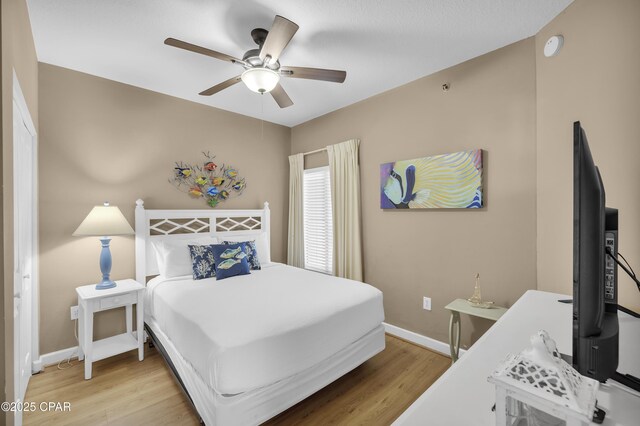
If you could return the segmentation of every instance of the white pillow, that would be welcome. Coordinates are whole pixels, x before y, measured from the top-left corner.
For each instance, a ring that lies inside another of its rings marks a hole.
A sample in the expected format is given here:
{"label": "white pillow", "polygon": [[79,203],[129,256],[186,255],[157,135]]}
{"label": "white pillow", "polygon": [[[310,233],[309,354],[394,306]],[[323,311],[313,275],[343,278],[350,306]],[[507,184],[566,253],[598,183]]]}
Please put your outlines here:
{"label": "white pillow", "polygon": [[192,263],[188,245],[201,245],[218,244],[218,239],[214,237],[208,236],[197,237],[186,239],[155,241],[152,244],[156,252],[156,257],[159,271],[162,276],[169,278],[192,274]]}
{"label": "white pillow", "polygon": [[222,237],[222,240],[227,241],[236,242],[251,241],[255,241],[258,258],[261,265],[271,263],[270,248],[265,234],[263,233],[257,235],[243,236],[228,236]]}

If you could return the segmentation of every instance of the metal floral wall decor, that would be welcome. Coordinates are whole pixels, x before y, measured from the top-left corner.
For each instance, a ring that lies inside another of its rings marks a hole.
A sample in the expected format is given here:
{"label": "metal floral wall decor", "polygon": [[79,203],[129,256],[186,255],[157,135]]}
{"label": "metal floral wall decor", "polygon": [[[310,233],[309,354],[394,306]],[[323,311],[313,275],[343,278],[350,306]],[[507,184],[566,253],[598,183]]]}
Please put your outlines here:
{"label": "metal floral wall decor", "polygon": [[195,198],[203,198],[209,206],[214,208],[220,203],[234,196],[240,195],[244,190],[246,186],[245,179],[239,176],[238,170],[230,166],[223,164],[220,166],[214,161],[216,157],[207,152],[203,152],[204,160],[201,164],[190,164],[177,161],[174,170],[174,175],[169,180],[175,187]]}

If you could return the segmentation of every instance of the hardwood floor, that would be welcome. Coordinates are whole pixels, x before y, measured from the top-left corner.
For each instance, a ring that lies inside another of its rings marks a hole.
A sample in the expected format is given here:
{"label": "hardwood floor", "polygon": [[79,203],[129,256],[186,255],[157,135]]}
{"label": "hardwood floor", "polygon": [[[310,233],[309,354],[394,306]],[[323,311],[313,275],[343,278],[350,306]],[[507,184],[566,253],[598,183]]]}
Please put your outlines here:
{"label": "hardwood floor", "polygon": [[[147,347],[144,362],[138,362],[136,351],[99,361],[93,365],[93,378],[85,382],[83,364],[74,359],[72,367],[59,371],[56,366],[47,367],[44,372],[31,377],[25,400],[29,402],[71,402],[71,412],[29,412],[24,414],[24,425],[198,425],[198,419],[157,351]],[[385,350],[351,372],[266,423],[271,426],[280,425],[325,425],[329,424],[368,425],[389,425],[451,365],[449,358],[397,338],[387,335]]]}

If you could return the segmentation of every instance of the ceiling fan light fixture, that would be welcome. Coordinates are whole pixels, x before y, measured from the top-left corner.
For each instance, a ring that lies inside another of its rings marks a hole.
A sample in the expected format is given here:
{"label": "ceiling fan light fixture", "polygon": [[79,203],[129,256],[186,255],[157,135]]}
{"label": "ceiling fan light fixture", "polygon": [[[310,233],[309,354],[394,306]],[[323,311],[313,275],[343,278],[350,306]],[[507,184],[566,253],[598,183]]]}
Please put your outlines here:
{"label": "ceiling fan light fixture", "polygon": [[267,93],[273,90],[279,82],[280,76],[277,72],[267,68],[251,68],[244,71],[241,76],[241,79],[250,90],[257,93]]}
{"label": "ceiling fan light fixture", "polygon": [[280,108],[286,108],[292,106],[293,102],[279,82],[280,77],[344,83],[346,76],[346,71],[315,68],[285,66],[287,67],[282,68],[279,60],[283,51],[288,45],[299,28],[297,24],[277,14],[270,30],[256,28],[251,31],[251,37],[258,47],[245,52],[241,59],[207,48],[169,37],[163,42],[167,45],[199,54],[212,57],[233,64],[240,65],[244,68],[244,72],[206,89],[198,94],[202,96],[210,96],[237,84],[242,80],[251,91],[263,94],[269,92]]}

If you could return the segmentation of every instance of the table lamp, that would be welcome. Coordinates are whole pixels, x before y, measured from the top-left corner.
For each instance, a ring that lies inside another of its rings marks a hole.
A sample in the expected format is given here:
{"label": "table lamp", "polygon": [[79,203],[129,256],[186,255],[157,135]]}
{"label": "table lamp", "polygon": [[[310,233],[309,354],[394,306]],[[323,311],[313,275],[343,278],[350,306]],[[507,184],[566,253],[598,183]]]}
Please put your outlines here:
{"label": "table lamp", "polygon": [[109,246],[111,240],[109,236],[128,235],[133,235],[134,231],[129,224],[117,206],[111,206],[106,201],[103,206],[95,206],[75,231],[72,236],[101,236],[100,240],[102,244],[102,248],[100,256],[100,267],[102,275],[102,281],[96,285],[96,289],[101,290],[115,287],[116,283],[110,279],[109,275],[111,270],[112,263],[112,259]]}

